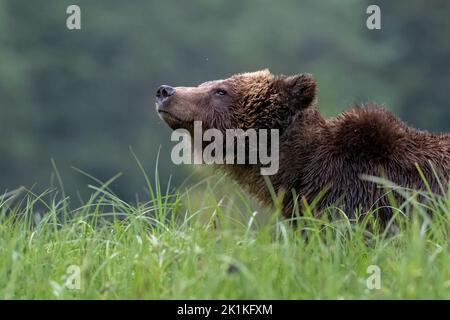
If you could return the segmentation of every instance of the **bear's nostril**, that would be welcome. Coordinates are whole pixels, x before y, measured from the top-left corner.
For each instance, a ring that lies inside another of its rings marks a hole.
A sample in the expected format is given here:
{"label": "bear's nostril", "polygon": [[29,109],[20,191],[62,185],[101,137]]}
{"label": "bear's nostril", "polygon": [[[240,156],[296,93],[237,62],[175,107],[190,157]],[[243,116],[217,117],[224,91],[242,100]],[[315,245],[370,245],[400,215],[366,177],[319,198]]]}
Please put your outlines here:
{"label": "bear's nostril", "polygon": [[169,95],[166,89],[164,88],[161,89],[161,94],[160,95],[165,98],[165,97],[169,96]]}
{"label": "bear's nostril", "polygon": [[156,95],[156,97],[162,99],[168,98],[174,94],[176,90],[173,87],[165,85],[163,85],[157,90]]}

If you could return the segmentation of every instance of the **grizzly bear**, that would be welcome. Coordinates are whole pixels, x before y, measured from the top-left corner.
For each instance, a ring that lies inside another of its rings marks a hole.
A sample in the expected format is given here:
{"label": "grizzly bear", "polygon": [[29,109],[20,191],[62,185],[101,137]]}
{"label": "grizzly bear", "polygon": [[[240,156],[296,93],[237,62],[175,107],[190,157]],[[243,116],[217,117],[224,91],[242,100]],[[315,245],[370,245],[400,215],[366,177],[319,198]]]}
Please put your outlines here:
{"label": "grizzly bear", "polygon": [[[387,110],[374,104],[355,106],[334,118],[324,119],[316,108],[316,82],[310,73],[290,76],[274,75],[267,70],[250,73],[236,74],[227,79],[206,82],[196,87],[181,87],[161,86],[156,92],[156,108],[161,118],[173,129],[183,128],[192,131],[193,121],[201,121],[204,128],[214,128],[222,131],[230,128],[253,129],[279,129],[279,171],[268,178],[275,192],[283,193],[283,214],[287,217],[292,217],[294,204],[315,201],[315,209],[320,210],[333,204],[342,208],[348,216],[353,218],[375,207],[387,208],[391,205],[385,190],[367,176],[382,177],[401,187],[425,190],[428,183],[433,192],[440,193],[445,191],[440,187],[448,182],[450,163],[450,135],[429,133],[408,127]],[[261,175],[258,164],[237,164],[233,165],[219,165],[233,178],[264,204],[272,204],[272,199],[266,179]],[[386,222],[392,213],[384,209],[379,212],[380,220]],[[420,175],[418,166],[426,179],[426,184]],[[397,200],[399,195],[394,191]]]}

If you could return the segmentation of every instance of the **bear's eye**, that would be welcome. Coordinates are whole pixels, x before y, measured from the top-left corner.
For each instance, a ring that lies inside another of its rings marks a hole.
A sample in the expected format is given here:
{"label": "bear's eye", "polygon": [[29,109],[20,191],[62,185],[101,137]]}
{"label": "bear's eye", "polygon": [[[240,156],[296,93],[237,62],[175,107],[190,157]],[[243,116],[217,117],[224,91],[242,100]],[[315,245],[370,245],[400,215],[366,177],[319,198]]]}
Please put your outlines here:
{"label": "bear's eye", "polygon": [[221,89],[217,89],[215,92],[216,95],[223,96],[227,94],[227,92],[225,90]]}

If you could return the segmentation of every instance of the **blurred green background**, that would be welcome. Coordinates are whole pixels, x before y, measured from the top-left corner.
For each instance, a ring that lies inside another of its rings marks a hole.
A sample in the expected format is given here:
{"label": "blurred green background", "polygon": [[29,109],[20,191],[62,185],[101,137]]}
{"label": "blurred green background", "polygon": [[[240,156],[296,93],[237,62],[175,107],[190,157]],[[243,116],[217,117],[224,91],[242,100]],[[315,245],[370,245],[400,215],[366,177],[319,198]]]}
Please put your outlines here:
{"label": "blurred green background", "polygon": [[[410,124],[431,131],[450,130],[450,18],[450,2],[442,0],[404,2],[394,1],[270,1],[266,0],[238,1],[128,1],[50,0],[46,1],[0,0],[0,191],[10,190],[22,185],[45,189],[49,186],[52,169],[50,159],[55,159],[69,193],[85,189],[89,179],[70,168],[78,167],[105,181],[118,172],[124,172],[113,188],[121,197],[132,198],[143,189],[143,179],[129,150],[131,146],[145,166],[153,170],[161,146],[159,166],[162,181],[172,174],[176,186],[193,170],[190,166],[177,167],[170,162],[170,130],[159,119],[154,109],[153,95],[160,84],[195,85],[207,80],[227,77],[234,73],[268,68],[274,73],[289,74],[307,72],[315,74],[319,87],[319,107],[326,116],[335,115],[351,104],[372,101],[385,105]],[[71,3],[81,6],[82,31],[71,31],[66,28],[66,9]],[[382,29],[371,31],[366,28],[366,9],[369,4],[377,4],[381,7]]]}

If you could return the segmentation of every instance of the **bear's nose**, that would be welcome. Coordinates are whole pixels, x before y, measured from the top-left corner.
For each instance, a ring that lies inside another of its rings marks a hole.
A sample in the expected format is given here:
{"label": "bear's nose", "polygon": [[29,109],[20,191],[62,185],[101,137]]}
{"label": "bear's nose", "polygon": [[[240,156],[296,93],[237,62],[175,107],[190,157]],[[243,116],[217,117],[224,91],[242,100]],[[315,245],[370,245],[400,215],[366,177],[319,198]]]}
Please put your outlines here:
{"label": "bear's nose", "polygon": [[175,94],[176,90],[176,89],[170,86],[166,85],[161,85],[163,86],[160,86],[156,93],[156,98],[158,102],[163,102],[168,98]]}

